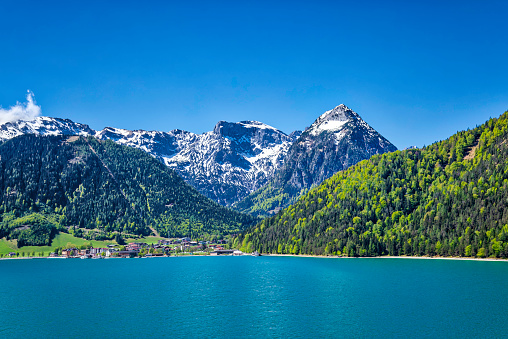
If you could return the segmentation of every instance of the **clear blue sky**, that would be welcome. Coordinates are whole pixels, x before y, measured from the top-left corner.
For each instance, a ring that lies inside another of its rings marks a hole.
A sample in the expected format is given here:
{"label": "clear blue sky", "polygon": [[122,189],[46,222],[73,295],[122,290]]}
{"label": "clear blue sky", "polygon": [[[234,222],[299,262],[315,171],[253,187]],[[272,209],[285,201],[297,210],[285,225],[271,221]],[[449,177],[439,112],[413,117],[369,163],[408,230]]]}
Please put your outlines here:
{"label": "clear blue sky", "polygon": [[479,124],[508,110],[508,25],[506,21],[508,1],[252,1],[136,1],[5,1],[0,1],[0,105],[5,109],[25,99],[26,89],[33,91],[43,115],[66,118],[87,124],[96,129],[111,126],[129,129],[168,130],[177,128],[199,133],[211,130],[217,121],[259,120],[287,132],[307,127],[323,112],[343,103],[359,113],[367,122],[401,149],[410,145],[422,146],[447,137],[456,131]]}

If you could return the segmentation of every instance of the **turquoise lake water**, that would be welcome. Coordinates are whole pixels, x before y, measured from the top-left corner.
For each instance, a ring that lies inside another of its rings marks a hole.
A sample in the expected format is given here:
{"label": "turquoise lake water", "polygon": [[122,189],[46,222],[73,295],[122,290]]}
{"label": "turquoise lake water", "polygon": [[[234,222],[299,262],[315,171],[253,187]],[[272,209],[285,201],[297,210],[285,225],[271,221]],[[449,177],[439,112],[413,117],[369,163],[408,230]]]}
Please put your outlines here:
{"label": "turquoise lake water", "polygon": [[9,338],[174,337],[179,338],[269,338],[405,337],[508,337],[508,262],[491,262],[396,259],[337,259],[251,256],[245,257],[207,257],[91,260],[68,259],[0,260],[0,338]]}

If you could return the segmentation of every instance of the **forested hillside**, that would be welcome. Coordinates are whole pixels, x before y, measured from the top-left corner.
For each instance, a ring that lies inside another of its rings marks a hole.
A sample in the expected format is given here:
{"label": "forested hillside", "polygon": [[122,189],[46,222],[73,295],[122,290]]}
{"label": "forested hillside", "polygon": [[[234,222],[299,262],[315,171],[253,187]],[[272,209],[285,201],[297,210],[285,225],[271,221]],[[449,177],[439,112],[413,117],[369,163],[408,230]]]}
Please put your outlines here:
{"label": "forested hillside", "polygon": [[438,142],[423,149],[413,149],[377,155],[333,176],[301,198],[293,205],[245,232],[235,239],[235,244],[246,251],[257,250],[261,252],[303,254],[360,256],[399,255],[419,256],[424,255],[494,257],[508,257],[508,112],[497,119],[491,119],[481,126],[471,130],[460,132],[446,140]]}
{"label": "forested hillside", "polygon": [[121,232],[125,235],[147,235],[156,232],[163,236],[192,236],[221,235],[236,232],[252,224],[252,218],[223,207],[203,196],[185,182],[172,170],[143,151],[90,137],[65,136],[47,137],[25,135],[7,141],[0,145],[0,237],[18,238],[18,245],[47,245],[58,230],[68,230],[78,236],[99,239],[115,237],[115,232]]}

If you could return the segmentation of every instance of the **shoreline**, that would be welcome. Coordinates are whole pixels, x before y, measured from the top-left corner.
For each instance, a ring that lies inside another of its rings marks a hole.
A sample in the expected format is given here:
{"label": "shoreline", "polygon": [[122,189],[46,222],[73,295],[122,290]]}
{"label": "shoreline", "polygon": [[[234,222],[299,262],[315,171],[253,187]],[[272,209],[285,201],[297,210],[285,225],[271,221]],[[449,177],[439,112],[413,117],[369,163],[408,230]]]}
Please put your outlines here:
{"label": "shoreline", "polygon": [[[460,257],[445,257],[413,256],[386,256],[364,257],[327,256],[313,255],[277,254],[263,254],[260,256],[269,257],[283,257],[306,258],[338,259],[406,259],[429,260],[450,260],[473,261],[507,262],[508,262],[508,259],[498,258],[482,258]],[[142,259],[165,258],[190,257],[214,257],[216,256],[204,255],[178,255],[174,256],[170,256],[147,258],[119,258],[115,257],[107,258],[102,259]],[[0,260],[21,260],[44,259],[80,259],[78,258],[52,257],[16,257],[12,258],[0,258]],[[249,253],[242,256],[251,256]],[[227,255],[225,255],[216,257],[222,257]]]}
{"label": "shoreline", "polygon": [[[165,258],[188,257],[207,257],[211,255],[193,254],[187,254],[185,255],[176,255],[164,256],[142,257],[134,257],[130,258],[114,257],[106,257],[100,258],[101,259],[142,259]],[[33,257],[16,257],[0,258],[0,262],[2,260],[20,260],[43,259],[82,259],[79,257],[44,257],[37,256]],[[87,258],[87,260],[90,259],[99,259],[99,258],[91,258]],[[245,255],[250,257],[250,254]]]}
{"label": "shoreline", "polygon": [[297,257],[314,258],[337,259],[414,259],[437,260],[454,260],[477,261],[494,261],[508,262],[508,257],[507,259],[501,258],[483,258],[461,257],[445,257],[413,256],[385,256],[363,257],[356,257],[334,256],[306,255],[280,254],[262,254],[262,256],[285,257]]}

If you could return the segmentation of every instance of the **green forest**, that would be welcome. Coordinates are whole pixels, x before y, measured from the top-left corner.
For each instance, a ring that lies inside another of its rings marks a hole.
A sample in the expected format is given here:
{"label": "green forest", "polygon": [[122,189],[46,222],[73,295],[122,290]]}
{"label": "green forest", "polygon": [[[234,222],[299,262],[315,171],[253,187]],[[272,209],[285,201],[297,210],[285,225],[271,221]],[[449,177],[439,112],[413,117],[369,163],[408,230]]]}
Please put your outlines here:
{"label": "green forest", "polygon": [[292,205],[244,232],[235,239],[233,245],[247,252],[256,250],[265,253],[361,256],[447,256],[508,258],[508,112],[497,118],[491,119],[481,126],[465,131],[459,132],[448,139],[420,149],[411,149],[374,156],[338,173],[307,193]]}
{"label": "green forest", "polygon": [[284,184],[276,178],[263,186],[233,206],[235,210],[255,216],[264,217],[276,213],[277,210],[283,207],[295,202],[299,196],[304,194],[309,190],[305,189],[299,190],[288,184]]}
{"label": "green forest", "polygon": [[165,237],[188,236],[193,238],[202,237],[215,237],[238,232],[255,223],[253,218],[221,206],[202,195],[186,183],[171,169],[141,150],[119,145],[111,141],[100,141],[91,137],[45,136],[25,135],[7,141],[0,145],[0,238],[17,239],[18,246],[35,245],[49,245],[56,233],[63,231],[90,240],[113,239],[119,233],[125,236],[137,235],[142,236],[158,233]]}

